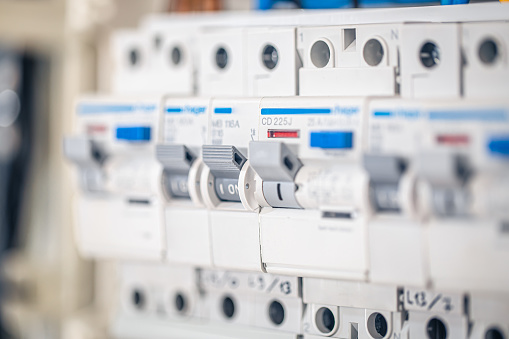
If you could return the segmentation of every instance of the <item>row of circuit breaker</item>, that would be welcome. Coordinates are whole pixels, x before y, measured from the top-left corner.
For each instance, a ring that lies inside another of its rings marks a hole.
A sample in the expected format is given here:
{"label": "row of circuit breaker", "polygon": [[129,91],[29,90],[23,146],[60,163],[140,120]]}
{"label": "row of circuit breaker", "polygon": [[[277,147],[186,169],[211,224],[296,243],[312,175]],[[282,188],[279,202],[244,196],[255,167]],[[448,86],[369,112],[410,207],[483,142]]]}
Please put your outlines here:
{"label": "row of circuit breaker", "polygon": [[[217,23],[208,27],[193,18],[174,16],[168,26],[154,22],[137,30],[115,32],[112,42],[112,93],[80,97],[76,104],[74,134],[64,139],[64,154],[75,164],[74,205],[76,243],[82,255],[97,259],[113,258],[119,261],[117,312],[109,325],[115,338],[317,338],[327,336],[342,338],[426,339],[509,338],[509,249],[509,21],[461,22],[469,7],[455,6],[455,10],[417,8],[423,19],[432,14],[448,23],[385,23],[337,26],[325,13],[294,13],[316,25],[270,26],[271,16],[259,17],[260,26],[234,28],[216,25],[233,21],[235,17],[217,15]],[[344,13],[363,20],[396,17],[391,10]],[[496,7],[477,5],[480,18]],[[287,23],[293,15],[279,17]]]}
{"label": "row of circuit breaker", "polygon": [[188,267],[152,264],[133,263],[122,265],[119,276],[121,282],[117,301],[117,311],[112,329],[113,336],[123,338],[143,337],[188,338],[260,338],[283,339],[315,339],[327,337],[350,339],[444,339],[448,338],[467,339],[503,339],[509,336],[509,324],[506,316],[509,311],[507,299],[467,293],[439,292],[416,288],[409,288],[342,281],[269,274],[210,270],[194,270]]}
{"label": "row of circuit breaker", "polygon": [[254,271],[309,277],[322,277],[414,286],[433,286],[457,291],[472,290],[506,291],[509,284],[509,218],[507,206],[509,199],[509,103],[506,98],[495,100],[418,100],[350,97],[180,98],[172,97],[137,99],[117,96],[84,98],[77,104],[76,135],[65,139],[64,150],[68,158],[78,164],[78,187],[75,198],[77,241],[82,252],[90,256],[152,259],[203,267]]}
{"label": "row of circuit breaker", "polygon": [[261,27],[232,28],[177,26],[166,30],[150,29],[118,32],[113,38],[113,90],[117,93],[161,92],[178,95],[219,96],[352,96],[400,96],[404,98],[494,98],[504,96],[509,90],[509,60],[509,22],[479,22],[475,23],[404,23],[344,26]]}

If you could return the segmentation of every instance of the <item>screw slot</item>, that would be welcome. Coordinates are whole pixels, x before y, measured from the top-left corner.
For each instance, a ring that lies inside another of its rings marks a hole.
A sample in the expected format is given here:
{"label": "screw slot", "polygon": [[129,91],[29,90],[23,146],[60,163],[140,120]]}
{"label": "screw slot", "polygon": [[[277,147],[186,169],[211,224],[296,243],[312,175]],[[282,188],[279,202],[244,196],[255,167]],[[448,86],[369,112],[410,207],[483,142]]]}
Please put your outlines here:
{"label": "screw slot", "polygon": [[331,333],[334,329],[336,325],[336,321],[334,315],[330,309],[326,307],[321,307],[316,313],[315,318],[315,322],[318,329],[321,333],[326,334],[331,334]]}
{"label": "screw slot", "polygon": [[140,59],[140,52],[135,48],[134,48],[130,50],[128,54],[128,59],[131,66],[135,66],[139,63]]}
{"label": "screw slot", "polygon": [[431,68],[437,66],[440,62],[440,50],[438,46],[434,43],[432,42],[427,42],[422,45],[419,55],[421,62],[426,68]]}
{"label": "screw slot", "polygon": [[277,49],[273,46],[269,44],[264,47],[262,54],[262,59],[263,63],[267,69],[271,70],[275,68],[277,66],[278,62],[278,53]]}
{"label": "screw slot", "polygon": [[224,314],[226,318],[231,319],[235,314],[235,304],[232,298],[228,296],[223,299],[222,308],[223,314]]}
{"label": "screw slot", "polygon": [[317,40],[313,45],[311,49],[310,54],[311,60],[315,67],[319,68],[323,68],[324,67],[329,63],[330,59],[331,52],[329,47],[327,43],[326,42],[322,40]]}
{"label": "screw slot", "polygon": [[381,63],[384,56],[384,49],[381,43],[378,39],[370,39],[365,43],[363,51],[363,56],[366,63],[371,66],[376,66]]}
{"label": "screw slot", "polygon": [[445,324],[440,319],[436,318],[432,318],[427,324],[426,331],[427,331],[427,335],[429,339],[446,339],[447,337],[447,330]]}
{"label": "screw slot", "polygon": [[480,59],[483,64],[488,65],[494,64],[497,61],[499,53],[498,45],[494,40],[490,39],[486,39],[480,44],[479,48],[478,53]]}
{"label": "screw slot", "polygon": [[134,289],[131,296],[131,300],[134,306],[139,310],[143,309],[145,306],[146,302],[144,292],[138,289]]}
{"label": "screw slot", "polygon": [[495,327],[491,327],[493,328],[488,329],[485,334],[485,339],[503,339],[505,338],[501,331],[497,328]]}
{"label": "screw slot", "polygon": [[183,294],[179,293],[177,293],[175,297],[175,307],[178,312],[183,313],[186,311],[187,305],[186,299]]}
{"label": "screw slot", "polygon": [[270,304],[269,309],[269,317],[272,322],[276,325],[281,325],[285,318],[285,311],[283,305],[279,302],[275,300]]}
{"label": "screw slot", "polygon": [[171,61],[173,64],[173,65],[177,66],[181,63],[182,59],[182,52],[180,47],[176,46],[172,48],[171,53]]}
{"label": "screw slot", "polygon": [[375,312],[368,317],[367,325],[368,331],[371,337],[376,339],[383,338],[387,335],[388,330],[388,326],[386,318],[380,313],[376,312]]}
{"label": "screw slot", "polygon": [[215,57],[216,66],[220,69],[224,69],[228,64],[228,54],[225,48],[221,47],[217,49]]}

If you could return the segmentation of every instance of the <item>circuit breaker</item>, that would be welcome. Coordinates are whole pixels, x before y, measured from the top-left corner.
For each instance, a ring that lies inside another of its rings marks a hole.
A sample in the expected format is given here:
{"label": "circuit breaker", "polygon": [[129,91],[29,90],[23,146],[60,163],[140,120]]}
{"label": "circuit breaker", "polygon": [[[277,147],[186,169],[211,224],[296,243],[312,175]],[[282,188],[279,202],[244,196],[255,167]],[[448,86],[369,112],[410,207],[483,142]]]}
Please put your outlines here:
{"label": "circuit breaker", "polygon": [[147,17],[137,30],[118,31],[112,40],[113,88],[110,94],[86,96],[77,101],[74,133],[64,139],[64,154],[75,165],[74,200],[76,242],[82,254],[98,260],[112,259],[118,262],[118,297],[109,325],[113,337],[212,338],[383,338],[388,339],[509,338],[509,130],[508,67],[509,6],[489,3],[456,6],[276,13],[270,16],[253,13],[235,16],[213,15],[177,20]]}

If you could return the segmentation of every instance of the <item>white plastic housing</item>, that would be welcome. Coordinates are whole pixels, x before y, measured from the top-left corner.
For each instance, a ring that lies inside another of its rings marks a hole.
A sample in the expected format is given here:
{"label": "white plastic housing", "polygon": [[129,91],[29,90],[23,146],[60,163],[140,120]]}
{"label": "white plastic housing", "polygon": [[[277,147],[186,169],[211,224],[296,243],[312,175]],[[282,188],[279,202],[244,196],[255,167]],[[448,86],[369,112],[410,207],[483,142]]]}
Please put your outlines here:
{"label": "white plastic housing", "polygon": [[[327,96],[355,96],[360,95],[393,96],[398,93],[397,75],[399,62],[398,57],[398,49],[400,42],[401,25],[397,24],[377,25],[338,26],[330,27],[303,27],[298,29],[297,36],[297,41],[299,53],[303,62],[303,67],[299,71],[299,95],[310,96],[314,95]],[[330,55],[329,62],[324,59],[324,52]]]}
{"label": "white plastic housing", "polygon": [[[245,60],[246,56],[246,41],[245,30],[241,28],[217,29],[209,29],[202,30],[199,39],[200,69],[199,74],[198,93],[203,96],[242,96],[247,94],[247,88]],[[226,51],[226,61],[222,64],[223,68],[218,65],[216,57],[220,49]]]}
{"label": "white plastic housing", "polygon": [[161,142],[165,144],[183,145],[190,149],[197,158],[193,164],[189,172],[188,188],[191,199],[174,199],[167,196],[165,208],[165,221],[167,237],[167,258],[170,262],[191,264],[208,267],[212,265],[211,250],[211,240],[210,235],[208,213],[203,204],[199,184],[199,180],[203,166],[201,158],[201,146],[206,143],[209,120],[209,106],[210,100],[206,98],[174,98],[170,96],[165,98],[162,116],[163,129],[160,138]]}
{"label": "white plastic housing", "polygon": [[[155,137],[158,133],[157,116],[158,100],[151,98],[114,97],[110,98],[100,97],[81,98],[76,105],[77,115],[75,133],[92,140],[106,157],[102,166],[103,184],[99,192],[88,192],[78,188],[74,200],[76,214],[75,231],[78,247],[83,254],[90,257],[160,259],[165,249],[162,209],[161,203],[162,199],[161,191],[159,187],[161,166],[153,157],[154,151]],[[149,139],[141,141],[120,139],[116,136],[117,128],[148,128]]]}
{"label": "white plastic housing", "polygon": [[507,79],[509,76],[509,38],[507,33],[509,30],[509,25],[507,22],[491,23],[484,23],[465,23],[461,25],[462,33],[462,49],[466,60],[463,69],[463,88],[465,97],[476,98],[491,98],[504,97],[509,91],[509,83]]}
{"label": "white plastic housing", "polygon": [[403,26],[400,54],[401,66],[401,96],[407,98],[459,98],[461,94],[461,69],[462,65],[460,44],[461,38],[460,25],[451,23],[443,24],[416,24],[410,23]]}
{"label": "white plastic housing", "polygon": [[249,96],[293,96],[298,94],[297,71],[301,64],[297,54],[295,36],[296,31],[294,27],[282,28],[269,27],[267,28],[252,28],[247,31],[247,54],[246,58],[247,66],[247,87]]}
{"label": "white plastic housing", "polygon": [[150,72],[152,61],[152,56],[149,42],[145,34],[142,32],[134,30],[118,30],[112,36],[111,45],[112,51],[111,55],[112,79],[112,91],[116,94],[121,94],[146,93],[151,92],[147,87],[149,80],[147,76]]}
{"label": "white plastic housing", "polygon": [[148,72],[144,75],[147,80],[146,89],[158,93],[162,93],[174,95],[193,95],[195,90],[195,85],[197,66],[196,36],[193,30],[175,27],[173,30],[167,30],[153,34],[146,32],[146,38],[149,42],[149,52],[151,57]]}

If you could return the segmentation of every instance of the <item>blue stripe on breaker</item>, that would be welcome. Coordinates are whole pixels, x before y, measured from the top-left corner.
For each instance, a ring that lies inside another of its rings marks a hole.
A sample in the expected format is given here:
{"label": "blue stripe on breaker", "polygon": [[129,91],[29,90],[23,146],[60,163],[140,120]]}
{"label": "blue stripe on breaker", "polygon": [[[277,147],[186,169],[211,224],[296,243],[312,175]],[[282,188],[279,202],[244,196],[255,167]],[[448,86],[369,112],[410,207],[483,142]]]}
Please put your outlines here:
{"label": "blue stripe on breaker", "polygon": [[80,114],[118,113],[125,113],[139,111],[148,111],[150,112],[156,110],[156,105],[134,105],[104,104],[96,105],[98,104],[82,104],[77,106],[77,113]]}
{"label": "blue stripe on breaker", "polygon": [[261,115],[279,115],[300,114],[330,114],[332,109],[328,108],[262,108],[261,111]]}
{"label": "blue stripe on breaker", "polygon": [[389,111],[375,111],[374,113],[373,111],[373,116],[378,117],[388,117],[393,115],[393,113]]}
{"label": "blue stripe on breaker", "polygon": [[218,107],[214,108],[214,113],[217,114],[231,114],[232,112],[232,108],[228,107]]}
{"label": "blue stripe on breaker", "polygon": [[178,113],[182,112],[182,108],[178,107],[167,107],[166,110],[167,113]]}
{"label": "blue stripe on breaker", "polygon": [[502,109],[494,109],[488,110],[476,110],[454,111],[429,111],[429,120],[462,120],[485,121],[504,121],[508,120],[508,116],[506,111]]}

